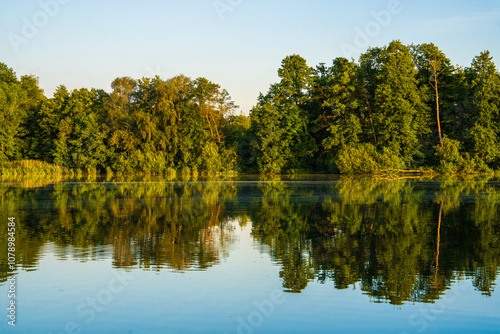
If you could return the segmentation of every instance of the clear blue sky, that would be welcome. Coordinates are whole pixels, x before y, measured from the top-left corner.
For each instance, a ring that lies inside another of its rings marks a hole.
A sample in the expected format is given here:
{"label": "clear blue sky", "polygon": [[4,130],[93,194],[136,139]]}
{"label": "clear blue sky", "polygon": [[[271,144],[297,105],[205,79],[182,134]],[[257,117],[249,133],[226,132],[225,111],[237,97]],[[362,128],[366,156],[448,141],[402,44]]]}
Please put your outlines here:
{"label": "clear blue sky", "polygon": [[[203,76],[227,89],[245,114],[255,103],[259,92],[266,92],[270,84],[278,81],[277,72],[283,58],[291,54],[301,54],[312,67],[322,62],[330,64],[334,58],[341,56],[357,58],[368,46],[384,46],[394,39],[399,39],[406,44],[432,42],[442,49],[455,65],[469,66],[473,57],[485,50],[490,50],[496,63],[500,65],[500,0],[472,1],[452,0],[355,0],[351,1],[319,0],[142,0],[0,0],[0,61],[13,68],[18,75],[33,74],[40,78],[40,85],[50,97],[57,86],[64,83],[69,89],[95,87],[110,91],[110,83],[118,76],[140,77],[159,75],[165,79],[182,73],[192,78]],[[378,23],[373,13],[387,13],[392,7],[393,14],[380,16]],[[370,34],[360,38],[360,31]],[[36,30],[28,28],[33,24]]]}

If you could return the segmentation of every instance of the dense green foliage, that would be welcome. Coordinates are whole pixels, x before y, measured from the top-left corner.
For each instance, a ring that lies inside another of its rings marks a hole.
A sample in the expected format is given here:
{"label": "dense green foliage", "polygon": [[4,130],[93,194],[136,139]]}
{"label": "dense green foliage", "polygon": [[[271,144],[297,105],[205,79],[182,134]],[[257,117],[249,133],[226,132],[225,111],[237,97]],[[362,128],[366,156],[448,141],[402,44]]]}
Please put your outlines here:
{"label": "dense green foliage", "polygon": [[474,58],[470,67],[464,68],[453,66],[445,54],[433,44],[406,45],[394,40],[388,46],[367,49],[357,62],[337,57],[329,67],[323,63],[314,68],[308,66],[305,59],[297,55],[286,56],[278,73],[280,81],[259,97],[249,116],[232,114],[236,107],[226,90],[204,78],[193,80],[181,75],[165,80],[158,77],[135,80],[125,76],[112,81],[112,93],[94,89],[81,89],[70,92],[63,86],[59,87],[52,98],[46,98],[34,77],[25,75],[18,80],[12,69],[0,62],[0,161],[39,160],[56,164],[67,170],[77,170],[85,173],[146,174],[162,174],[237,171],[271,174],[315,172],[342,173],[376,173],[380,171],[431,168],[442,173],[487,173],[500,168],[500,76],[488,50]]}
{"label": "dense green foliage", "polygon": [[[110,95],[101,90],[78,89],[70,92],[63,86],[59,87],[51,99],[45,98],[34,77],[22,77],[19,82],[12,70],[2,64],[0,68],[0,121],[2,125],[0,139],[0,161],[5,163],[23,159],[39,160],[59,165],[64,169],[93,174],[105,172],[123,174],[143,173],[148,174],[175,174],[176,170],[188,173],[199,171],[212,172],[228,171],[235,168],[237,159],[236,152],[238,145],[234,142],[240,138],[241,117],[235,116],[228,117],[235,107],[226,90],[204,78],[192,80],[181,75],[164,81],[159,78],[135,80],[127,77],[114,79]],[[226,146],[226,130],[232,136]],[[9,171],[13,170],[12,164],[7,166]]]}
{"label": "dense green foliage", "polygon": [[386,47],[370,49],[356,62],[341,58],[335,59],[331,67],[321,64],[314,69],[310,68],[302,57],[295,55],[287,57],[279,70],[280,82],[271,86],[267,95],[261,95],[258,103],[249,114],[252,122],[249,134],[253,150],[253,164],[262,173],[294,172],[298,170],[349,173],[374,173],[386,170],[416,169],[430,167],[442,173],[467,173],[490,172],[500,166],[498,137],[500,133],[500,76],[488,52],[483,52],[473,60],[472,66],[465,69],[450,65],[449,59],[433,44],[407,46],[398,41],[394,41]]}

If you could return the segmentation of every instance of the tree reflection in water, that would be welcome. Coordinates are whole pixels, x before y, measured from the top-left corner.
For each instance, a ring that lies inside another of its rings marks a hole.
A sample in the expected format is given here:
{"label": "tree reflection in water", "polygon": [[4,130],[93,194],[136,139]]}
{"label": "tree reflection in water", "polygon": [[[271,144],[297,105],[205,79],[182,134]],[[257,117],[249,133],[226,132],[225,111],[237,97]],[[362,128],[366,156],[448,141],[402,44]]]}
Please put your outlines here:
{"label": "tree reflection in water", "polygon": [[259,241],[270,245],[272,254],[282,266],[283,287],[292,292],[301,292],[313,277],[323,283],[332,280],[335,288],[342,289],[359,282],[363,291],[376,302],[388,301],[397,305],[407,302],[434,302],[458,279],[471,278],[475,287],[484,294],[491,295],[499,266],[500,253],[499,188],[486,180],[444,180],[439,183],[406,179],[392,180],[378,180],[371,178],[342,178],[336,183],[326,183],[314,192],[321,199],[312,203],[304,199],[314,196],[310,187],[299,187],[281,182],[271,182],[263,186],[259,209],[251,214],[254,235]]}
{"label": "tree reflection in water", "polygon": [[[67,256],[86,262],[111,255],[115,267],[136,268],[159,271],[166,268],[178,271],[205,270],[219,263],[230,254],[231,246],[236,239],[237,220],[241,227],[251,223],[253,240],[266,246],[280,267],[280,275],[286,292],[301,293],[312,280],[331,285],[337,289],[345,289],[357,283],[373,302],[389,302],[397,305],[407,302],[434,302],[457,280],[470,279],[481,294],[491,296],[499,268],[500,253],[499,186],[487,179],[443,179],[438,182],[422,179],[379,180],[374,178],[343,178],[333,182],[283,181],[278,178],[253,182],[223,181],[173,182],[157,178],[131,182],[120,180],[67,182],[63,180],[41,179],[16,181],[6,180],[0,185],[1,211],[15,214],[17,218],[17,256],[19,269],[35,270],[45,244],[52,243],[67,250]],[[9,275],[6,254],[0,252],[0,282],[5,282]],[[104,247],[112,249],[112,254],[103,254]],[[6,238],[0,238],[0,248],[5,246]]]}

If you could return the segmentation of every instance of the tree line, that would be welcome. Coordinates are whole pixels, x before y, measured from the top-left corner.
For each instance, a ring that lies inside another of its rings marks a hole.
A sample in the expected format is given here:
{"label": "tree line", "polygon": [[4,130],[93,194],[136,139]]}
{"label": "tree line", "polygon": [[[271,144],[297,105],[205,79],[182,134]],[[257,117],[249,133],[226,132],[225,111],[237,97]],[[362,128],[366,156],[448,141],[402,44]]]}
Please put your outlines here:
{"label": "tree line", "polygon": [[474,58],[470,67],[455,66],[435,44],[405,45],[398,40],[386,46],[370,48],[356,61],[343,58],[335,58],[330,66],[323,63],[313,68],[298,54],[284,58],[278,72],[280,82],[271,85],[267,93],[261,94],[248,116],[234,114],[237,107],[226,90],[205,78],[191,79],[181,75],[165,80],[158,77],[135,80],[125,76],[113,80],[111,94],[95,88],[69,91],[63,86],[58,87],[52,98],[45,98],[34,76],[22,76],[19,80],[11,69],[0,63],[0,160],[3,164],[24,159],[39,160],[90,173],[159,174],[177,171],[185,173],[237,171],[268,174],[320,172],[333,173],[375,173],[386,170],[431,170],[442,173],[490,173],[500,168],[500,75],[489,52],[485,51]]}
{"label": "tree line", "polygon": [[193,80],[181,75],[164,81],[158,77],[137,80],[127,77],[116,78],[112,83],[112,92],[108,94],[103,90],[83,88],[69,92],[64,86],[59,86],[55,92],[53,98],[46,98],[38,86],[37,79],[31,76],[23,76],[18,81],[12,69],[0,64],[0,111],[1,115],[0,162],[9,162],[25,159],[46,161],[70,169],[74,169],[93,174],[105,172],[127,174],[137,173],[162,174],[177,169],[189,172],[198,171],[214,172],[235,168],[235,151],[227,144],[230,116],[235,107],[227,92],[218,85],[204,78]]}

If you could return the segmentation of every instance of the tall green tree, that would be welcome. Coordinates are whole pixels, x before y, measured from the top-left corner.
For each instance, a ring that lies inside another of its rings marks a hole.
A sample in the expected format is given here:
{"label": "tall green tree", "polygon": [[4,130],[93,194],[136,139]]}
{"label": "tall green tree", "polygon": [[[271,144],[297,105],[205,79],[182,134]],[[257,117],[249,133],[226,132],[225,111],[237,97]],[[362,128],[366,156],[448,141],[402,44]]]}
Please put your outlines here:
{"label": "tall green tree", "polygon": [[427,97],[418,87],[416,67],[409,47],[404,45],[399,41],[393,41],[387,47],[371,49],[360,57],[363,80],[370,81],[364,85],[367,96],[366,103],[369,107],[369,113],[373,120],[373,125],[377,140],[377,147],[385,147],[402,157],[408,166],[420,165],[425,157],[423,150],[423,141],[430,133],[429,122],[429,108],[426,104]]}
{"label": "tall green tree", "polygon": [[311,122],[306,106],[309,99],[309,92],[311,88],[313,69],[308,66],[304,58],[296,54],[285,58],[282,62],[282,67],[278,70],[278,74],[281,79],[279,83],[272,85],[267,95],[261,95],[257,106],[252,109],[251,116],[256,154],[256,160],[261,173],[280,173],[287,170],[308,168],[310,160],[315,154],[316,146],[310,132]]}
{"label": "tall green tree", "polygon": [[28,115],[27,107],[29,107],[27,92],[23,89],[22,85],[18,80],[14,71],[5,64],[0,63],[0,152],[0,161],[18,160],[22,158],[24,144],[22,138],[27,134],[24,125]]}
{"label": "tall green tree", "polygon": [[134,128],[133,113],[137,81],[129,77],[122,77],[114,80],[111,85],[112,91],[105,103],[105,109],[107,113],[105,120],[107,128],[110,134],[110,145],[115,148],[117,152],[130,152],[137,148],[139,140]]}
{"label": "tall green tree", "polygon": [[474,58],[471,67],[467,71],[468,78],[471,89],[470,112],[470,117],[473,122],[467,133],[467,137],[470,151],[485,162],[498,164],[500,157],[500,143],[498,139],[500,132],[500,77],[489,51],[485,51],[478,56]]}
{"label": "tall green tree", "polygon": [[359,142],[358,136],[362,133],[359,113],[359,99],[357,95],[357,74],[358,68],[355,63],[344,58],[338,58],[333,61],[333,66],[328,69],[328,76],[327,81],[323,83],[319,80],[320,88],[316,83],[313,92],[318,91],[322,91],[321,97],[321,107],[323,111],[316,120],[317,126],[326,128],[327,134],[321,143],[325,150],[333,150],[335,152],[342,146]]}
{"label": "tall green tree", "polygon": [[276,106],[268,99],[261,97],[261,101],[257,106],[253,108],[250,115],[251,123],[251,132],[254,138],[253,145],[253,149],[255,150],[256,162],[260,173],[280,174],[283,171],[287,163],[287,159],[291,154],[288,143],[284,142],[284,130],[281,125],[283,117]]}
{"label": "tall green tree", "polygon": [[99,105],[98,92],[95,90],[79,89],[81,90],[75,90],[69,95],[67,103],[64,109],[59,115],[59,122],[55,147],[53,153],[55,163],[70,168],[76,168],[90,172],[95,173],[100,170],[103,171],[112,152],[105,144],[108,133],[101,125],[98,112],[103,108]]}
{"label": "tall green tree", "polygon": [[449,60],[446,56],[439,48],[432,43],[425,43],[414,47],[415,58],[415,62],[419,71],[418,75],[423,84],[429,85],[432,89],[434,100],[438,138],[440,146],[443,146],[443,141],[440,111],[440,90],[442,85],[443,77],[448,77],[452,76],[453,68]]}

